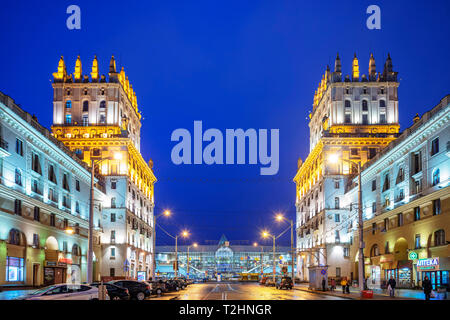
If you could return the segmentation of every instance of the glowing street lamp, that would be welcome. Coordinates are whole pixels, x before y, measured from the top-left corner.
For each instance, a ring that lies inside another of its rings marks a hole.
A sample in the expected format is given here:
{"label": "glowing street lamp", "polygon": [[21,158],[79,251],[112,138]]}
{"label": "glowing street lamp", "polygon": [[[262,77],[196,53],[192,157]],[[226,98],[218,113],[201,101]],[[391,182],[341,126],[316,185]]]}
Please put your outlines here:
{"label": "glowing street lamp", "polygon": [[295,283],[294,278],[294,258],[295,254],[294,245],[294,238],[293,234],[294,227],[293,220],[285,218],[281,213],[280,213],[276,215],[276,220],[279,221],[284,221],[290,224],[291,234],[291,275],[293,283],[294,284]]}
{"label": "glowing street lamp", "polygon": [[276,268],[275,251],[275,243],[276,237],[268,232],[269,231],[263,231],[262,233],[262,237],[265,238],[272,237],[273,241],[273,280],[275,283]]}

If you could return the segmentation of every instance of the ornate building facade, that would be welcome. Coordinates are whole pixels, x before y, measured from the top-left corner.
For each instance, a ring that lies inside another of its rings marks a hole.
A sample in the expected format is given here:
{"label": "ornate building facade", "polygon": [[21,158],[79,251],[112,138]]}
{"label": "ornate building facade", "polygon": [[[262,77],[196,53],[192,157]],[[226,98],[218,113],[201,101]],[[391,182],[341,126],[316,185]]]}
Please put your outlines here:
{"label": "ornate building facade", "polygon": [[[296,197],[297,263],[297,276],[302,280],[309,280],[308,266],[328,266],[330,277],[351,273],[349,260],[354,224],[349,223],[349,214],[355,205],[343,206],[343,198],[348,177],[358,170],[351,162],[363,165],[396,138],[399,132],[398,113],[398,91],[397,73],[393,69],[392,61],[389,54],[385,62],[383,72],[377,72],[373,54],[369,60],[368,74],[360,75],[359,62],[355,54],[352,64],[351,75],[342,76],[342,68],[339,56],[335,60],[334,73],[328,66],[314,95],[313,110],[310,114],[310,152],[305,161],[299,159],[298,170],[294,178],[296,186]],[[328,160],[331,154],[342,160],[332,165]]]}
{"label": "ornate building facade", "polygon": [[156,178],[152,170],[152,161],[146,162],[140,153],[140,143],[141,115],[138,109],[136,95],[123,69],[117,73],[114,57],[110,59],[108,79],[104,75],[100,76],[97,58],[93,59],[90,77],[82,73],[82,64],[80,58],[76,60],[74,73],[68,75],[63,57],[60,58],[57,71],[53,75],[53,135],[77,155],[82,161],[95,166],[95,171],[105,176],[106,198],[102,207],[102,234],[100,239],[102,254],[101,274],[110,277],[121,277],[125,276],[136,277],[137,271],[144,271],[148,277],[154,273],[154,185]]}
{"label": "ornate building facade", "polygon": [[[54,138],[48,130],[40,125],[35,117],[21,109],[11,98],[0,92],[0,286],[39,286],[65,282],[78,283],[86,281],[87,268],[89,200],[91,178],[88,166],[59,141]],[[102,226],[101,217],[101,208],[97,205],[94,209],[94,280],[100,280],[100,264],[101,252],[99,244]],[[105,195],[104,180],[99,175],[95,180],[95,198],[103,202]]]}

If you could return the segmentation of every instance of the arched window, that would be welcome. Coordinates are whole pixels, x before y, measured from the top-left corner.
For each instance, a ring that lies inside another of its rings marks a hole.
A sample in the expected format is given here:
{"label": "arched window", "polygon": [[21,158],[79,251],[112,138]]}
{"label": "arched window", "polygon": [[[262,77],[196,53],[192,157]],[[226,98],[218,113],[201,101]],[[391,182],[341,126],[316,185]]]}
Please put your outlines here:
{"label": "arched window", "polygon": [[434,186],[440,183],[440,172],[439,168],[438,168],[433,171],[432,180],[433,186]]}
{"label": "arched window", "polygon": [[368,104],[367,100],[363,100],[362,103],[362,111],[368,111]]}
{"label": "arched window", "polygon": [[76,244],[74,244],[72,248],[72,255],[75,256],[79,256],[81,255],[81,251],[80,247]]}
{"label": "arched window", "polygon": [[371,249],[370,253],[370,257],[374,257],[380,255],[379,250],[379,248],[377,244],[374,244]]}
{"label": "arched window", "polygon": [[434,245],[437,246],[445,245],[446,243],[445,235],[445,231],[442,229],[435,231],[434,234]]}
{"label": "arched window", "polygon": [[84,102],[83,100],[83,106],[82,111],[84,112],[88,112],[89,110],[89,101],[85,100]]}
{"label": "arched window", "polygon": [[11,229],[9,233],[8,242],[9,244],[18,245],[25,245],[24,240],[23,242],[22,234],[19,230],[15,229]]}
{"label": "arched window", "polygon": [[20,169],[16,168],[15,171],[15,183],[20,186],[22,186],[21,172]]}
{"label": "arched window", "polygon": [[339,209],[340,207],[340,201],[339,197],[335,197],[335,209]]}
{"label": "arched window", "polygon": [[385,100],[380,100],[379,103],[379,107],[381,108],[385,108],[386,107],[386,103]]}

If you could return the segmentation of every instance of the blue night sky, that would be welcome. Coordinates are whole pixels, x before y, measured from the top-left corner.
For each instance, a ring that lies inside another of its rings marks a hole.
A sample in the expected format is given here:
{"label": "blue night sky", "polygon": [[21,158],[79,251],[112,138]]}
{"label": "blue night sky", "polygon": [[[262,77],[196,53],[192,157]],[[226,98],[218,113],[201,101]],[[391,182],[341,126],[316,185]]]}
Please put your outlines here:
{"label": "blue night sky", "polygon": [[[231,240],[261,241],[259,231],[264,228],[280,233],[284,228],[273,220],[274,212],[281,211],[294,220],[295,184],[291,181],[296,171],[298,157],[306,158],[309,148],[308,113],[312,107],[313,95],[328,63],[333,70],[336,53],[340,55],[344,74],[349,74],[354,51],[359,59],[361,73],[367,74],[369,56],[373,51],[377,66],[377,71],[381,71],[388,52],[392,57],[395,71],[399,71],[399,109],[402,130],[409,126],[416,112],[421,114],[433,107],[448,92],[448,77],[450,73],[448,16],[450,12],[450,1],[190,1],[111,1],[8,1],[2,4],[0,15],[0,30],[2,45],[0,52],[0,90],[12,97],[28,112],[35,113],[42,124],[49,128],[52,121],[52,101],[51,74],[56,71],[59,57],[64,56],[69,74],[73,72],[77,54],[81,56],[84,74],[90,73],[93,56],[97,54],[101,74],[107,74],[110,57],[114,53],[119,70],[123,65],[135,91],[143,118],[141,150],[145,159],[153,158],[156,183],[156,214],[167,208],[174,213],[173,217],[160,223],[169,231],[177,232],[183,228],[190,229],[194,241],[218,240],[223,232]],[[193,120],[203,120],[203,129],[218,128],[224,133],[227,128],[280,129],[280,170],[276,176],[259,176],[260,165],[173,165],[170,156],[174,142],[169,141],[172,131],[180,127],[193,132]],[[81,30],[67,30],[66,25],[66,8],[73,3],[81,7]],[[375,3],[381,7],[381,30],[366,29],[366,7]],[[171,244],[172,240],[159,231],[156,244]],[[289,234],[281,239],[288,245]]]}

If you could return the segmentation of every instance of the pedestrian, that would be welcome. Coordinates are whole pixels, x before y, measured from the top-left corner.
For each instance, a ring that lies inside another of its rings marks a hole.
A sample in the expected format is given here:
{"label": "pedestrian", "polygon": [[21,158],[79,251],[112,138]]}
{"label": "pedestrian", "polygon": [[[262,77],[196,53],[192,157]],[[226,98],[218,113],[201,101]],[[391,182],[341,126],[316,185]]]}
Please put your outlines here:
{"label": "pedestrian", "polygon": [[331,281],[331,291],[335,291],[334,290],[336,287],[336,282],[334,278],[332,278]]}
{"label": "pedestrian", "polygon": [[347,281],[345,277],[341,280],[342,291],[345,295],[346,292],[346,289]]}
{"label": "pedestrian", "polygon": [[326,286],[326,282],[325,277],[323,277],[322,282],[322,290],[325,291]]}
{"label": "pedestrian", "polygon": [[390,296],[391,297],[395,297],[395,293],[396,281],[393,277],[394,276],[391,276],[388,282],[388,289]]}
{"label": "pedestrian", "polygon": [[350,285],[350,281],[347,281],[346,288],[346,293],[349,294],[350,294],[350,289],[349,291]]}
{"label": "pedestrian", "polygon": [[428,277],[429,276],[425,276],[424,281],[423,279],[422,285],[424,292],[425,296],[425,300],[430,300],[431,290],[432,292],[432,286],[431,282]]}

